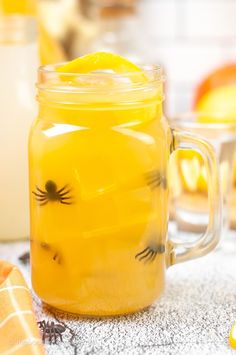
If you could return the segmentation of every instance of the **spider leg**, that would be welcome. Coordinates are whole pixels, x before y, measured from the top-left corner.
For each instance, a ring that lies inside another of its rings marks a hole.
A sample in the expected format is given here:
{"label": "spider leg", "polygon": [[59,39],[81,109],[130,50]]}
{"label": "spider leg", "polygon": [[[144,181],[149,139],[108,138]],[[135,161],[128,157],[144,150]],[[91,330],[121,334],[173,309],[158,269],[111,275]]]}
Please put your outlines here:
{"label": "spider leg", "polygon": [[160,175],[155,175],[157,176],[147,177],[146,179],[147,181],[152,182],[156,181],[157,180],[161,180],[161,179]]}
{"label": "spider leg", "polygon": [[160,183],[161,182],[161,178],[159,174],[158,176],[154,176],[149,178],[147,178],[147,183],[151,185],[152,184]]}
{"label": "spider leg", "polygon": [[68,186],[67,184],[59,190],[56,192],[59,194],[65,190]]}
{"label": "spider leg", "polygon": [[60,199],[60,203],[68,205],[71,205],[72,203],[73,202],[69,202],[61,201]]}
{"label": "spider leg", "polygon": [[151,257],[152,257],[153,253],[153,252],[150,248],[149,252],[145,257],[144,263],[148,263],[149,262]]}
{"label": "spider leg", "polygon": [[49,342],[51,345],[52,341],[53,333],[52,332],[53,326],[53,322],[50,323],[48,320],[47,325],[47,327],[49,335]]}
{"label": "spider leg", "polygon": [[38,197],[42,197],[46,196],[46,193],[44,193],[40,194],[33,191],[32,192],[33,194]]}
{"label": "spider leg", "polygon": [[43,249],[48,250],[50,250],[50,245],[44,242],[41,242],[40,245]]}
{"label": "spider leg", "polygon": [[60,337],[60,341],[64,342],[63,341],[63,339],[61,334],[59,330],[58,332],[57,328],[55,331],[58,337],[59,336]]}
{"label": "spider leg", "polygon": [[40,202],[40,206],[44,206],[45,205],[50,201],[46,200],[45,202],[41,203]]}
{"label": "spider leg", "polygon": [[45,341],[47,330],[47,325],[44,319],[43,321],[39,321],[38,324],[40,329],[42,329],[42,340],[44,344],[45,342]]}
{"label": "spider leg", "polygon": [[158,254],[156,251],[154,254],[154,256],[153,260],[155,260]]}
{"label": "spider leg", "polygon": [[37,200],[38,202],[47,200],[47,197],[46,196],[41,198],[36,198],[36,202]]}
{"label": "spider leg", "polygon": [[37,186],[36,187],[36,188],[40,193],[45,194],[46,192],[42,190]]}
{"label": "spider leg", "polygon": [[55,253],[53,257],[53,260],[56,261],[58,257],[58,253]]}
{"label": "spider leg", "polygon": [[151,180],[155,180],[160,178],[160,174],[156,173],[157,174],[150,175],[146,175],[146,180],[151,181]]}
{"label": "spider leg", "polygon": [[139,261],[141,261],[146,258],[148,258],[151,252],[151,249],[149,248],[148,247],[145,253],[143,250],[142,254],[141,252],[138,258]]}
{"label": "spider leg", "polygon": [[135,256],[136,259],[140,257],[138,256],[140,256],[144,253],[149,250],[149,247],[145,248],[144,250],[137,254]]}
{"label": "spider leg", "polygon": [[41,321],[37,322],[40,329],[44,328],[46,323],[44,319],[43,321]]}
{"label": "spider leg", "polygon": [[62,192],[62,193],[58,191],[59,196],[62,197],[69,193],[70,193],[71,190],[69,188],[69,190]]}
{"label": "spider leg", "polygon": [[155,187],[159,186],[161,184],[162,180],[162,179],[161,175],[159,171],[155,170],[155,171],[150,172],[146,174],[145,174],[147,182],[150,185],[155,185]]}
{"label": "spider leg", "polygon": [[139,261],[141,261],[145,259],[145,262],[148,262],[149,260],[149,258],[152,254],[152,250],[149,249],[149,250],[146,254],[139,258]]}
{"label": "spider leg", "polygon": [[67,200],[73,198],[70,196],[66,197],[60,197],[60,200]]}
{"label": "spider leg", "polygon": [[159,173],[158,175],[157,173],[157,175],[150,176],[146,176],[146,180],[149,181],[153,181],[157,180],[161,178]]}
{"label": "spider leg", "polygon": [[52,329],[54,341],[54,344],[58,343],[57,342],[57,333],[54,327]]}
{"label": "spider leg", "polygon": [[46,334],[46,330],[44,327],[43,331],[42,340],[44,344],[45,342]]}
{"label": "spider leg", "polygon": [[148,184],[153,189],[159,187],[160,185],[165,189],[166,189],[168,184],[167,185],[167,180],[165,176],[161,175],[159,171],[156,170],[156,171],[151,172],[146,174],[147,185]]}
{"label": "spider leg", "polygon": [[156,180],[152,182],[148,182],[148,185],[153,189],[160,186],[161,184],[161,180]]}
{"label": "spider leg", "polygon": [[57,262],[59,264],[61,264],[62,259],[60,254],[57,252],[56,252],[53,257],[53,260]]}
{"label": "spider leg", "polygon": [[49,343],[51,346],[52,342],[52,333],[51,326],[48,331],[49,335]]}
{"label": "spider leg", "polygon": [[49,321],[45,322],[47,321],[44,321],[43,330],[43,341],[44,343],[48,334],[50,335],[50,325]]}
{"label": "spider leg", "polygon": [[154,261],[157,255],[157,252],[152,251],[152,255],[150,257],[148,261],[151,263],[153,261]]}

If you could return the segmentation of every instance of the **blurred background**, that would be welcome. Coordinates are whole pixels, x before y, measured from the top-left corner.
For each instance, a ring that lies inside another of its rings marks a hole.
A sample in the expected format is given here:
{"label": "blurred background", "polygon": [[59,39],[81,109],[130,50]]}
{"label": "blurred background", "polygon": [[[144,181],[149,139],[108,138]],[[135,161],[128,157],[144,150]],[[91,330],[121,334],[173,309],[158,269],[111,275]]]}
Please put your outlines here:
{"label": "blurred background", "polygon": [[[197,124],[204,124],[201,131],[202,135],[208,140],[207,131],[215,139],[211,142],[215,147],[222,170],[221,184],[234,187],[232,194],[227,188],[227,197],[233,195],[232,216],[236,215],[236,58],[236,0],[0,0],[0,47],[1,69],[0,92],[7,92],[6,87],[9,86],[9,93],[15,92],[20,98],[18,108],[15,104],[15,112],[9,113],[9,104],[6,98],[2,117],[8,116],[17,117],[19,111],[26,122],[26,113],[29,123],[34,116],[33,109],[35,90],[37,64],[51,64],[70,60],[90,52],[101,51],[108,51],[119,54],[138,64],[160,64],[163,68],[166,79],[165,86],[165,112],[169,120],[173,122],[175,118],[187,113],[186,119],[180,121],[187,123],[184,129],[188,129],[191,118],[195,117]],[[171,165],[179,167],[171,172],[174,177],[180,176],[179,183],[177,178],[171,180],[179,184],[171,189],[178,192],[176,199],[184,191],[195,193],[204,197],[204,206],[206,205],[207,181],[204,165],[201,156],[192,153],[176,158],[176,164]],[[219,136],[212,131],[216,122],[226,124],[223,131],[220,125],[217,130],[221,137],[219,147]],[[22,144],[27,141],[27,128],[22,136]],[[236,229],[236,217],[232,217],[233,225]],[[9,212],[13,208],[9,201]],[[9,81],[9,71],[13,79]],[[22,106],[28,111],[23,113]],[[235,161],[232,169],[232,157]],[[188,115],[191,110],[195,115]],[[5,68],[11,68],[7,73]],[[28,180],[22,176],[22,181]],[[11,173],[12,177],[18,173]],[[27,212],[27,203],[24,208]]]}
{"label": "blurred background", "polygon": [[[235,62],[236,50],[236,0],[230,0],[19,0],[0,0],[0,11],[16,13],[23,10],[28,15],[37,14],[40,31],[40,52],[41,62],[45,64],[68,60],[93,51],[112,51],[123,55],[136,62],[154,63],[162,65],[167,78],[166,85],[166,110],[168,115],[172,116],[180,112],[185,112],[196,107],[201,96],[211,89],[227,84],[236,82],[236,66]],[[229,101],[235,101],[228,93]],[[213,97],[213,104],[219,100]],[[202,111],[207,110],[203,104]],[[236,87],[232,90],[236,93]]]}
{"label": "blurred background", "polygon": [[[234,62],[236,55],[236,1],[231,0],[83,0],[38,0],[39,8],[39,15],[46,30],[58,45],[54,58],[49,52],[44,61],[56,61],[61,58],[70,59],[94,50],[111,50],[127,56],[133,60],[139,58],[139,61],[157,63],[163,65],[167,78],[166,89],[166,111],[170,115],[192,109],[198,86],[211,72],[220,67]],[[215,81],[224,80],[225,73],[221,74],[221,78],[214,78]]]}

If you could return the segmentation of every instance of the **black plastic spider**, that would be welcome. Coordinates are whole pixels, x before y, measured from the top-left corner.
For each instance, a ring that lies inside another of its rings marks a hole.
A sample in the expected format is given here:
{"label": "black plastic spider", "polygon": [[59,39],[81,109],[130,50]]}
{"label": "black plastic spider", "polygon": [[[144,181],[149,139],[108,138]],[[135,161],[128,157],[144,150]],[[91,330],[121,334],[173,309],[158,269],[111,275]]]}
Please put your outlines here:
{"label": "black plastic spider", "polygon": [[144,250],[137,254],[136,253],[135,259],[139,260],[137,261],[142,261],[142,259],[145,263],[150,262],[150,263],[154,261],[158,253],[159,254],[163,254],[165,251],[165,245],[161,244],[153,246],[155,245],[146,247]]}
{"label": "black plastic spider", "polygon": [[147,183],[150,187],[152,189],[154,189],[160,186],[162,186],[165,190],[167,187],[168,186],[166,177],[159,172],[158,170],[154,170],[154,171],[149,172],[145,174],[145,176]]}
{"label": "black plastic spider", "polygon": [[69,205],[73,203],[72,202],[67,200],[69,200],[73,197],[67,195],[70,193],[70,189],[68,189],[68,185],[66,185],[57,191],[57,184],[50,180],[46,182],[45,187],[45,191],[41,190],[37,185],[36,188],[37,192],[33,191],[32,193],[36,196],[36,201],[38,201],[41,207],[42,206],[46,205],[49,201],[58,201],[63,204]]}
{"label": "black plastic spider", "polygon": [[61,264],[63,259],[62,258],[61,253],[55,250],[52,246],[47,243],[43,242],[41,242],[40,245],[40,247],[51,254],[53,260],[59,264]]}
{"label": "black plastic spider", "polygon": [[43,336],[41,337],[44,343],[47,336],[51,345],[53,341],[54,345],[55,344],[57,343],[58,336],[59,337],[61,342],[62,340],[63,342],[62,333],[64,333],[66,329],[66,327],[58,323],[54,324],[56,323],[48,321],[46,322],[45,320],[38,322],[39,327],[42,331]]}
{"label": "black plastic spider", "polygon": [[53,260],[59,264],[63,263],[62,262],[62,259],[59,253],[57,252],[56,252],[53,257]]}
{"label": "black plastic spider", "polygon": [[18,260],[19,258],[20,262],[24,264],[25,265],[27,265],[30,261],[30,253],[28,252],[23,253],[21,256],[19,256]]}

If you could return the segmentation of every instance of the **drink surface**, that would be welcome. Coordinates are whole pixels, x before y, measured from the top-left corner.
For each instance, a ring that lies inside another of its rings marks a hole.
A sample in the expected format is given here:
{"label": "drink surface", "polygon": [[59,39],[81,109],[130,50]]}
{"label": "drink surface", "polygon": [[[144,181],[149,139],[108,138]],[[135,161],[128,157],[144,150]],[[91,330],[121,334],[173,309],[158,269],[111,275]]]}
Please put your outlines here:
{"label": "drink surface", "polygon": [[0,138],[2,147],[0,151],[1,177],[1,182],[3,189],[0,199],[0,208],[2,212],[2,216],[0,220],[0,240],[4,240],[25,238],[29,236],[28,177],[27,143],[29,130],[32,123],[35,112],[35,106],[34,101],[35,91],[34,87],[35,79],[35,71],[37,67],[37,48],[35,43],[10,44],[4,43],[0,43],[0,81],[1,103],[0,107],[1,121]]}
{"label": "drink surface", "polygon": [[170,134],[168,126],[162,115],[161,103],[154,94],[148,100],[144,89],[143,93],[130,96],[126,92],[126,102],[111,91],[107,96],[86,94],[75,104],[70,104],[70,93],[41,93],[40,114],[32,130],[30,145],[31,230],[32,270],[33,287],[43,301],[55,307],[66,311],[87,315],[113,315],[134,312],[151,304],[162,293],[164,278],[166,238],[168,214],[168,195],[167,166],[169,158]]}

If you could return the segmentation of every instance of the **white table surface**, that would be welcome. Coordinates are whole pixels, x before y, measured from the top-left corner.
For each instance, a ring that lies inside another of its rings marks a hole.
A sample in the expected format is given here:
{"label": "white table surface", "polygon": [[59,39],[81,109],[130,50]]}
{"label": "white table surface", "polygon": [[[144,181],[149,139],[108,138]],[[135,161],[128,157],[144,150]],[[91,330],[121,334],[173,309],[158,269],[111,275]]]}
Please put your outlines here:
{"label": "white table surface", "polygon": [[[225,240],[221,247],[205,257],[171,267],[167,272],[167,281],[165,293],[158,302],[145,311],[130,316],[107,319],[86,319],[58,314],[51,314],[43,308],[38,298],[34,296],[34,306],[38,320],[46,319],[53,320],[56,316],[57,322],[64,322],[68,326],[63,337],[64,342],[56,345],[45,344],[47,354],[54,355],[87,354],[124,354],[131,355],[146,354],[191,355],[206,354],[219,355],[236,354],[228,345],[228,336],[232,325],[236,320],[236,232],[232,232]],[[16,243],[0,243],[0,259],[4,259],[18,265],[30,284],[29,266],[25,266],[18,262],[18,258],[23,252],[29,250],[28,242],[18,242]]]}

